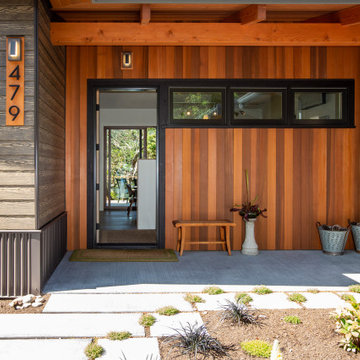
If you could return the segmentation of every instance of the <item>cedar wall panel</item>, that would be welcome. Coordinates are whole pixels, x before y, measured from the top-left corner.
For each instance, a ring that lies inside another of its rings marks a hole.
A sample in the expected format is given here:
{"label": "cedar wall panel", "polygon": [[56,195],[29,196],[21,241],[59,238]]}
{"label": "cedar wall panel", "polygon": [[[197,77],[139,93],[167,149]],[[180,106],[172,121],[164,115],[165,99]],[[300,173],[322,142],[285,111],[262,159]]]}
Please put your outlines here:
{"label": "cedar wall panel", "polygon": [[[34,34],[35,10],[33,0],[1,0],[0,5],[0,230],[35,229],[35,172],[34,149],[34,125],[35,61],[35,46]],[[6,35],[15,35],[24,36],[25,40],[25,95],[24,126],[14,127],[5,127],[5,120],[6,58]]]}
{"label": "cedar wall panel", "polygon": [[[244,227],[240,217],[229,212],[230,207],[244,199],[244,169],[249,169],[251,196],[259,195],[261,205],[268,208],[268,219],[259,218],[256,227],[256,238],[261,249],[320,249],[320,244],[314,222],[346,224],[348,218],[360,221],[359,192],[360,166],[359,161],[360,127],[351,129],[166,129],[166,247],[175,248],[176,235],[171,223],[173,219],[202,219],[225,218],[234,219],[237,225],[232,234],[232,248],[241,249]],[[86,82],[88,78],[290,78],[356,78],[355,116],[356,126],[360,125],[359,112],[360,94],[358,87],[360,76],[360,49],[339,47],[163,47],[126,47],[134,52],[134,70],[121,72],[119,63],[121,47],[68,47],[67,54],[66,166],[67,208],[69,215],[69,248],[86,248],[86,133],[87,113]],[[192,235],[204,239],[216,237],[214,229],[194,229]],[[194,249],[216,249],[212,246],[193,245]]]}
{"label": "cedar wall panel", "polygon": [[60,214],[65,210],[65,59],[65,47],[52,47],[49,37],[50,20],[46,9],[41,0],[38,0],[38,7],[38,115],[38,222],[37,226],[40,228]]}

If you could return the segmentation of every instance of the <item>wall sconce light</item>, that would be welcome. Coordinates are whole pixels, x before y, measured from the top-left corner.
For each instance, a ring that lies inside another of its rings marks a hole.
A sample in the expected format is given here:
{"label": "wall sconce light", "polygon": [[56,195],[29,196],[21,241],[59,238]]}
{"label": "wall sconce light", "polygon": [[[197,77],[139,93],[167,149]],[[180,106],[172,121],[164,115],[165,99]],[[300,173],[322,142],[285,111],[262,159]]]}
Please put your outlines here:
{"label": "wall sconce light", "polygon": [[8,60],[11,61],[21,61],[21,39],[19,38],[8,37]]}
{"label": "wall sconce light", "polygon": [[121,53],[121,70],[129,70],[133,69],[133,53],[130,51],[125,51]]}

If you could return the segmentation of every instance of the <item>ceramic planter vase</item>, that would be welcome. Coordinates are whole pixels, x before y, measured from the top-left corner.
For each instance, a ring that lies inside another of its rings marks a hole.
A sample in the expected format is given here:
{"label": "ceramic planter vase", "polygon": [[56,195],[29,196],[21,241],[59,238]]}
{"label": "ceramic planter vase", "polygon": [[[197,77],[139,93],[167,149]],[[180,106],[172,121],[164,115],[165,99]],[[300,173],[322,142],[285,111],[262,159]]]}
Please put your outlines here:
{"label": "ceramic planter vase", "polygon": [[242,245],[242,254],[247,255],[258,255],[259,251],[258,252],[258,247],[256,242],[255,237],[254,229],[256,218],[251,218],[247,220],[244,219],[245,223],[245,239],[243,244]]}

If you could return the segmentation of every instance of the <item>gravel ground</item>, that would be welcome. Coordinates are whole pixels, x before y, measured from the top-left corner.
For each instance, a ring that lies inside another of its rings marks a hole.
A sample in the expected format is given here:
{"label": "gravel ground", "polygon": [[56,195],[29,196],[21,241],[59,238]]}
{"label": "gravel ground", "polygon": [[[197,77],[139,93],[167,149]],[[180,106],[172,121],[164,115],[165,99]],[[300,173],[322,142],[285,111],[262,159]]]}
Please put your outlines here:
{"label": "gravel ground", "polygon": [[9,306],[9,303],[14,299],[0,299],[0,314],[25,314],[36,313],[40,313],[42,312],[44,307],[50,296],[50,294],[46,294],[48,295],[42,295],[45,300],[43,306],[35,308],[31,306],[31,307],[24,309],[15,310],[14,308]]}
{"label": "gravel ground", "polygon": [[[207,328],[210,334],[218,339],[223,344],[227,345],[234,344],[237,348],[229,354],[233,360],[243,360],[258,359],[244,353],[241,349],[239,344],[243,341],[259,339],[273,343],[274,339],[278,339],[283,353],[284,359],[289,360],[335,360],[360,359],[360,355],[346,352],[338,346],[338,342],[342,337],[334,332],[335,326],[335,322],[331,319],[329,315],[331,311],[327,310],[320,310],[301,309],[297,310],[259,310],[258,313],[266,316],[263,327],[250,325],[244,326],[235,326],[225,322],[223,323],[219,322],[219,312],[205,312],[201,314],[204,322],[207,323]],[[174,352],[169,353],[170,348],[163,343],[161,338],[160,345],[162,359],[167,360],[174,359],[179,354]],[[301,318],[302,323],[298,325],[289,324],[283,321],[283,317],[288,315],[295,315]],[[176,358],[180,360],[188,360],[188,357],[183,356]]]}

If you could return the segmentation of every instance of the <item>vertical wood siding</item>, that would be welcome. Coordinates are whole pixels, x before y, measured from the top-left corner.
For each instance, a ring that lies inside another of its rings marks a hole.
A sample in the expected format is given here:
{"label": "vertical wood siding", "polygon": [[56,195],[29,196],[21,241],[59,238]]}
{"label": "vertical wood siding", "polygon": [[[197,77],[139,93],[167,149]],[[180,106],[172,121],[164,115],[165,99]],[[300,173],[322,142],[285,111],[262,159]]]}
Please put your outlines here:
{"label": "vertical wood siding", "polygon": [[[86,104],[86,82],[88,78],[284,78],[356,78],[355,121],[358,128],[352,129],[166,129],[166,247],[175,248],[176,236],[171,222],[174,218],[193,219],[233,218],[238,226],[233,230],[232,243],[233,249],[240,249],[244,230],[240,216],[228,212],[232,204],[243,200],[245,189],[243,175],[245,169],[249,169],[251,196],[259,195],[261,205],[268,208],[268,219],[259,218],[256,227],[256,236],[260,249],[319,249],[320,244],[315,227],[316,221],[346,225],[348,218],[360,221],[359,196],[359,179],[360,175],[359,152],[360,148],[359,109],[360,93],[357,89],[360,78],[360,49],[341,47],[153,47],[125,47],[134,52],[134,70],[121,72],[120,67],[120,47],[67,47],[66,147],[67,161],[66,174],[69,248],[86,248]],[[214,230],[198,229],[191,234],[203,239],[216,237]],[[194,249],[203,248],[215,249],[215,246],[193,245]]]}
{"label": "vertical wood siding", "polygon": [[[0,4],[0,129],[0,230],[11,229],[35,229],[35,176],[34,147],[34,117],[35,69],[34,28],[35,14],[33,0],[2,0]],[[6,71],[5,66],[6,46],[6,35],[17,35],[25,37],[25,126],[19,127],[5,127],[5,107]]]}
{"label": "vertical wood siding", "polygon": [[65,47],[53,47],[49,38],[49,34],[50,20],[48,16],[47,10],[44,6],[42,0],[38,0],[38,7],[38,122],[38,197],[37,210],[38,212],[37,227],[40,228],[60,214],[65,211]]}

